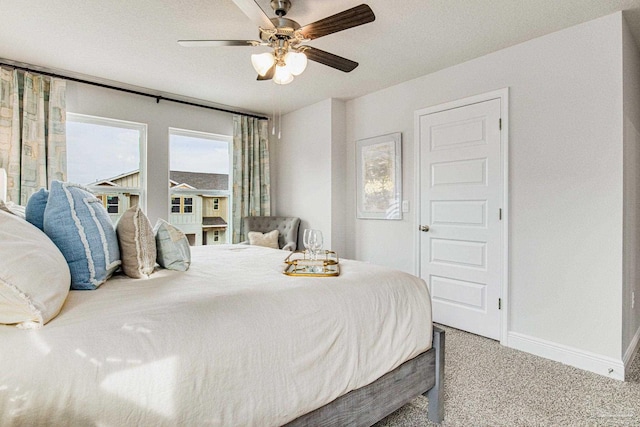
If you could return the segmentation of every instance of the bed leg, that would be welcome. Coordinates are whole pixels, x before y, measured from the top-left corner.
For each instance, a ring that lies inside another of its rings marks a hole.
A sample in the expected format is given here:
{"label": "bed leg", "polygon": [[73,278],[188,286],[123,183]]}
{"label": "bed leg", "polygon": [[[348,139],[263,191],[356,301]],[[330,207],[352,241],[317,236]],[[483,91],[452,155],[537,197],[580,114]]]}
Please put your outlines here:
{"label": "bed leg", "polygon": [[439,424],[444,420],[444,373],[445,351],[445,331],[435,326],[433,328],[433,347],[436,352],[435,366],[436,376],[434,386],[424,394],[428,399],[428,418],[433,422]]}

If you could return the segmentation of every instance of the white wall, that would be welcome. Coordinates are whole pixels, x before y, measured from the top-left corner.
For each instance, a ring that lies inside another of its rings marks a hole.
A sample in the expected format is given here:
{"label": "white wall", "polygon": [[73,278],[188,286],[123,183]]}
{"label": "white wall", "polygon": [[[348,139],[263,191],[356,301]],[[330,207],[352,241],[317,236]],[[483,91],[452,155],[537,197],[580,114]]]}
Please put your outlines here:
{"label": "white wall", "polygon": [[[403,131],[405,198],[413,198],[416,173],[413,168],[413,112],[417,109],[505,87],[510,87],[509,197],[510,225],[510,330],[531,337],[614,358],[620,358],[621,339],[620,322],[622,234],[622,158],[621,129],[622,81],[620,32],[622,15],[616,14],[524,43],[430,75],[348,102],[348,141],[395,131]],[[390,264],[415,271],[411,250],[418,232],[414,217],[410,216],[401,223],[378,223],[354,220],[356,257],[370,261]],[[377,241],[395,241],[382,252]]]}
{"label": "white wall", "polygon": [[[622,118],[622,15],[617,13],[496,52],[460,65],[385,89],[347,102],[346,223],[346,256],[389,266],[415,273],[417,269],[414,256],[415,240],[418,236],[414,198],[415,190],[413,115],[415,110],[506,87],[510,87],[509,195],[510,227],[509,254],[510,260],[509,331],[555,353],[571,354],[615,365],[614,376],[620,377],[622,338],[622,239],[623,233]],[[354,144],[356,140],[399,131],[403,134],[403,199],[410,201],[411,211],[402,221],[355,220],[355,175]],[[298,169],[303,171],[327,160],[317,158],[315,131],[331,126],[328,112],[305,109],[287,116],[304,119],[304,124],[287,121],[286,125],[295,127],[296,141],[290,141],[300,153],[311,151],[316,155],[298,159]],[[292,193],[288,205],[303,204],[307,198]],[[314,131],[301,132],[301,126]]]}
{"label": "white wall", "polygon": [[68,81],[66,105],[69,112],[144,123],[148,124],[147,135],[147,214],[153,225],[159,217],[168,221],[169,209],[169,161],[168,128],[172,127],[226,135],[233,135],[233,123],[232,114],[165,101],[157,103],[155,99],[75,82]]}
{"label": "white wall", "polygon": [[336,251],[339,255],[345,253],[348,239],[349,240],[346,218],[348,201],[346,197],[346,183],[356,174],[348,175],[347,160],[346,119],[346,103],[332,98],[331,139],[331,216],[332,220],[331,237],[331,245],[330,249]]}
{"label": "white wall", "polygon": [[301,217],[298,243],[302,247],[302,235],[304,228],[319,228],[323,233],[325,248],[335,250],[340,255],[344,246],[345,172],[344,164],[345,140],[345,122],[344,105],[342,101],[328,99],[286,115],[282,117],[282,136],[280,140],[272,139],[271,148],[275,159],[273,164],[276,193],[274,199],[277,215]]}
{"label": "white wall", "polygon": [[622,352],[625,362],[631,360],[640,336],[640,132],[640,55],[636,44],[629,30],[627,23],[623,19],[622,38],[623,54],[624,132],[623,136],[624,146],[624,252],[623,286],[622,297]]}

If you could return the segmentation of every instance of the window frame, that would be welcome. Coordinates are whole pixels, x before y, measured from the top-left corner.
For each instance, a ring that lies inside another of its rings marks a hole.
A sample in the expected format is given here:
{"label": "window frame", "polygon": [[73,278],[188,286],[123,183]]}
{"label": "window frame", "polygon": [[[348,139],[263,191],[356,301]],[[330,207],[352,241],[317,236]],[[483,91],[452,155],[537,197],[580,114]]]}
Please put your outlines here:
{"label": "window frame", "polygon": [[139,132],[139,180],[140,184],[139,188],[135,187],[127,187],[121,186],[111,187],[86,185],[93,193],[106,195],[103,201],[106,207],[106,198],[111,193],[130,193],[137,194],[139,198],[138,203],[145,213],[147,210],[147,145],[148,125],[144,123],[130,121],[106,117],[67,112],[66,117],[67,122],[73,122],[126,129],[134,130]]}

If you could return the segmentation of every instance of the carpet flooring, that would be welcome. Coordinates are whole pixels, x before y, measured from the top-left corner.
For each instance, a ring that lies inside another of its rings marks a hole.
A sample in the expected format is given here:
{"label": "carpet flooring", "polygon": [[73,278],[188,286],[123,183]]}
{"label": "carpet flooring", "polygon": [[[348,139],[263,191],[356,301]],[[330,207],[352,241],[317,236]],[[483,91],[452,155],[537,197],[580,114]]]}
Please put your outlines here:
{"label": "carpet flooring", "polygon": [[[634,358],[627,381],[622,382],[502,346],[496,341],[443,326],[445,330],[445,394],[444,403],[445,419],[441,426],[640,426],[640,357]],[[436,425],[427,420],[427,399],[420,396],[376,424],[375,427],[415,427]]]}

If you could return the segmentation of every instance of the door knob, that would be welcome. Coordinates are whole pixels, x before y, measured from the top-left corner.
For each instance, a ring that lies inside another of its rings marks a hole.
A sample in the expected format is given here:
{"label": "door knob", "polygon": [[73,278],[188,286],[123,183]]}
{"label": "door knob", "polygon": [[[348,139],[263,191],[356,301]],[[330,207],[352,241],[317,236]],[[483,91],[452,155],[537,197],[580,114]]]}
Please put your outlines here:
{"label": "door knob", "polygon": [[420,231],[424,232],[428,232],[429,230],[430,229],[428,225],[424,225],[420,227]]}

